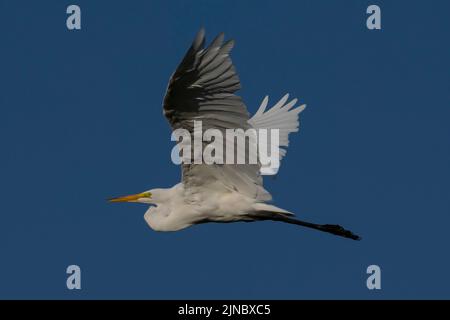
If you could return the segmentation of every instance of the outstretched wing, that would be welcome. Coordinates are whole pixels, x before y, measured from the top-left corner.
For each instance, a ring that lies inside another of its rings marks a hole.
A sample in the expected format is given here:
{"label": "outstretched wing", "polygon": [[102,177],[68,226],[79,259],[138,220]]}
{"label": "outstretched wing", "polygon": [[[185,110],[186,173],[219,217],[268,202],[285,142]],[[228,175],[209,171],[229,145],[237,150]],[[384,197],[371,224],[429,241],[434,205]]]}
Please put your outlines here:
{"label": "outstretched wing", "polygon": [[[174,130],[180,128],[187,129],[193,136],[194,126],[194,120],[202,120],[202,130],[214,128],[222,131],[239,128],[246,130],[252,126],[248,123],[249,114],[241,98],[234,94],[240,87],[240,81],[229,55],[234,43],[231,39],[223,44],[224,34],[219,34],[206,49],[204,45],[205,37],[203,28],[198,33],[193,43],[180,64],[170,79],[163,105],[164,114]],[[238,191],[250,197],[260,200],[270,200],[270,195],[262,186],[262,181],[259,164],[226,164],[222,165],[190,164],[184,164],[182,167],[183,183],[193,190],[197,187],[212,184]]]}
{"label": "outstretched wing", "polygon": [[[268,96],[264,98],[258,110],[248,122],[251,126],[257,130],[262,129],[279,129],[279,153],[280,161],[286,154],[289,143],[289,134],[298,131],[299,127],[299,115],[307,105],[301,105],[297,107],[293,107],[297,104],[297,99],[294,99],[288,102],[289,94],[284,95],[273,107],[266,111],[267,106],[269,101]],[[277,174],[279,167],[277,168],[266,166],[261,166],[261,175],[273,175]],[[270,150],[269,146],[266,150]]]}

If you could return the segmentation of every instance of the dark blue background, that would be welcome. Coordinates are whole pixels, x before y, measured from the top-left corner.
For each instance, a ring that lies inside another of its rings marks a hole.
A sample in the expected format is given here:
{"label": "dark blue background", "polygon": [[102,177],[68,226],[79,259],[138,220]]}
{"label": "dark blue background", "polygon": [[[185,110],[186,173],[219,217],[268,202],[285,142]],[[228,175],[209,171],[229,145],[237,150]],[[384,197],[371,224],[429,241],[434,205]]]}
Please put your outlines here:
{"label": "dark blue background", "polygon": [[[449,1],[169,1],[25,1],[1,0],[0,5],[0,176],[0,298],[366,298],[450,298],[449,250],[450,206],[450,89]],[[265,182],[277,205],[297,213],[302,219],[325,223],[339,223],[363,235],[363,241],[356,242],[281,223],[270,222],[196,226],[176,233],[155,233],[142,220],[146,206],[129,204],[113,205],[104,201],[107,197],[174,185],[180,178],[179,168],[170,162],[170,130],[162,115],[161,104],[168,78],[202,25],[210,41],[220,31],[237,41],[232,56],[243,83],[240,93],[252,114],[266,93],[274,100],[289,92],[308,105],[301,118],[301,131],[291,137],[291,144],[278,176]],[[82,291],[66,290],[66,266],[78,263],[82,270]],[[69,31],[66,27],[66,6],[75,3],[82,9],[82,31]],[[374,263],[382,268],[382,291],[369,291],[366,287],[366,267]],[[369,31],[366,27],[366,7],[378,3],[382,11],[382,31]]]}

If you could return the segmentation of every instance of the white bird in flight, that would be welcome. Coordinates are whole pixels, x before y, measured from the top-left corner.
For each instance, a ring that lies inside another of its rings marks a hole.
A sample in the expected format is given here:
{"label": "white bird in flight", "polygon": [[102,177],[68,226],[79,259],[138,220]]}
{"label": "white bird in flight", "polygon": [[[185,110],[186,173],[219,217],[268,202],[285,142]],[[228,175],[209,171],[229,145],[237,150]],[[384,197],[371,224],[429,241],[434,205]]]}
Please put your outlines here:
{"label": "white bird in flight", "polygon": [[[144,215],[145,220],[151,228],[157,231],[177,231],[193,225],[208,222],[225,222],[274,220],[302,226],[356,240],[361,238],[338,225],[328,224],[318,224],[302,221],[295,218],[293,213],[270,204],[271,194],[263,188],[262,170],[269,170],[264,174],[276,174],[259,164],[182,164],[182,182],[170,188],[159,188],[132,195],[108,199],[112,202],[137,202],[151,205]],[[234,43],[233,39],[223,43],[224,33],[219,34],[208,47],[204,48],[205,32],[201,29],[179,66],[170,78],[163,104],[163,111],[173,130],[181,128],[186,129],[193,135],[193,120],[202,120],[203,129],[215,128],[221,130],[240,128],[245,130],[249,128],[260,129],[279,129],[279,147],[288,147],[288,134],[299,130],[298,114],[304,109],[304,105],[294,108],[297,100],[288,101],[288,95],[284,96],[277,104],[267,111],[268,97],[264,99],[255,115],[250,118],[246,107],[239,96],[234,93],[240,89],[240,81],[229,55]],[[285,154],[287,150],[280,148],[280,160]]]}

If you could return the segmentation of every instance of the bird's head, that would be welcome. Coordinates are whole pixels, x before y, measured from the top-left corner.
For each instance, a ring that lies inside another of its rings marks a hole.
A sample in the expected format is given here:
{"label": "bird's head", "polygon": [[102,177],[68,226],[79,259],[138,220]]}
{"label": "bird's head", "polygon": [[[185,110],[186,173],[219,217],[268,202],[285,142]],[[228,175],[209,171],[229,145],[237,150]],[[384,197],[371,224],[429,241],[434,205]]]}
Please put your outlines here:
{"label": "bird's head", "polygon": [[138,203],[153,204],[154,202],[152,190],[151,190],[140,193],[124,196],[116,197],[108,199],[111,202],[133,202]]}

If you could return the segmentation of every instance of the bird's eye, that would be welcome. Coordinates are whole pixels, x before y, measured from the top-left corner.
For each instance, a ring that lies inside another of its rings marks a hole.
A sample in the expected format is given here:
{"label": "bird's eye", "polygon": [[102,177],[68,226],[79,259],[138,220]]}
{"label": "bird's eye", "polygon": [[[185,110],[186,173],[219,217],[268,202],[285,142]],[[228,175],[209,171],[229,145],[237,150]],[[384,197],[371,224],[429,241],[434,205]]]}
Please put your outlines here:
{"label": "bird's eye", "polygon": [[146,197],[151,198],[151,194],[152,195],[150,192],[147,192],[143,193],[143,196]]}

